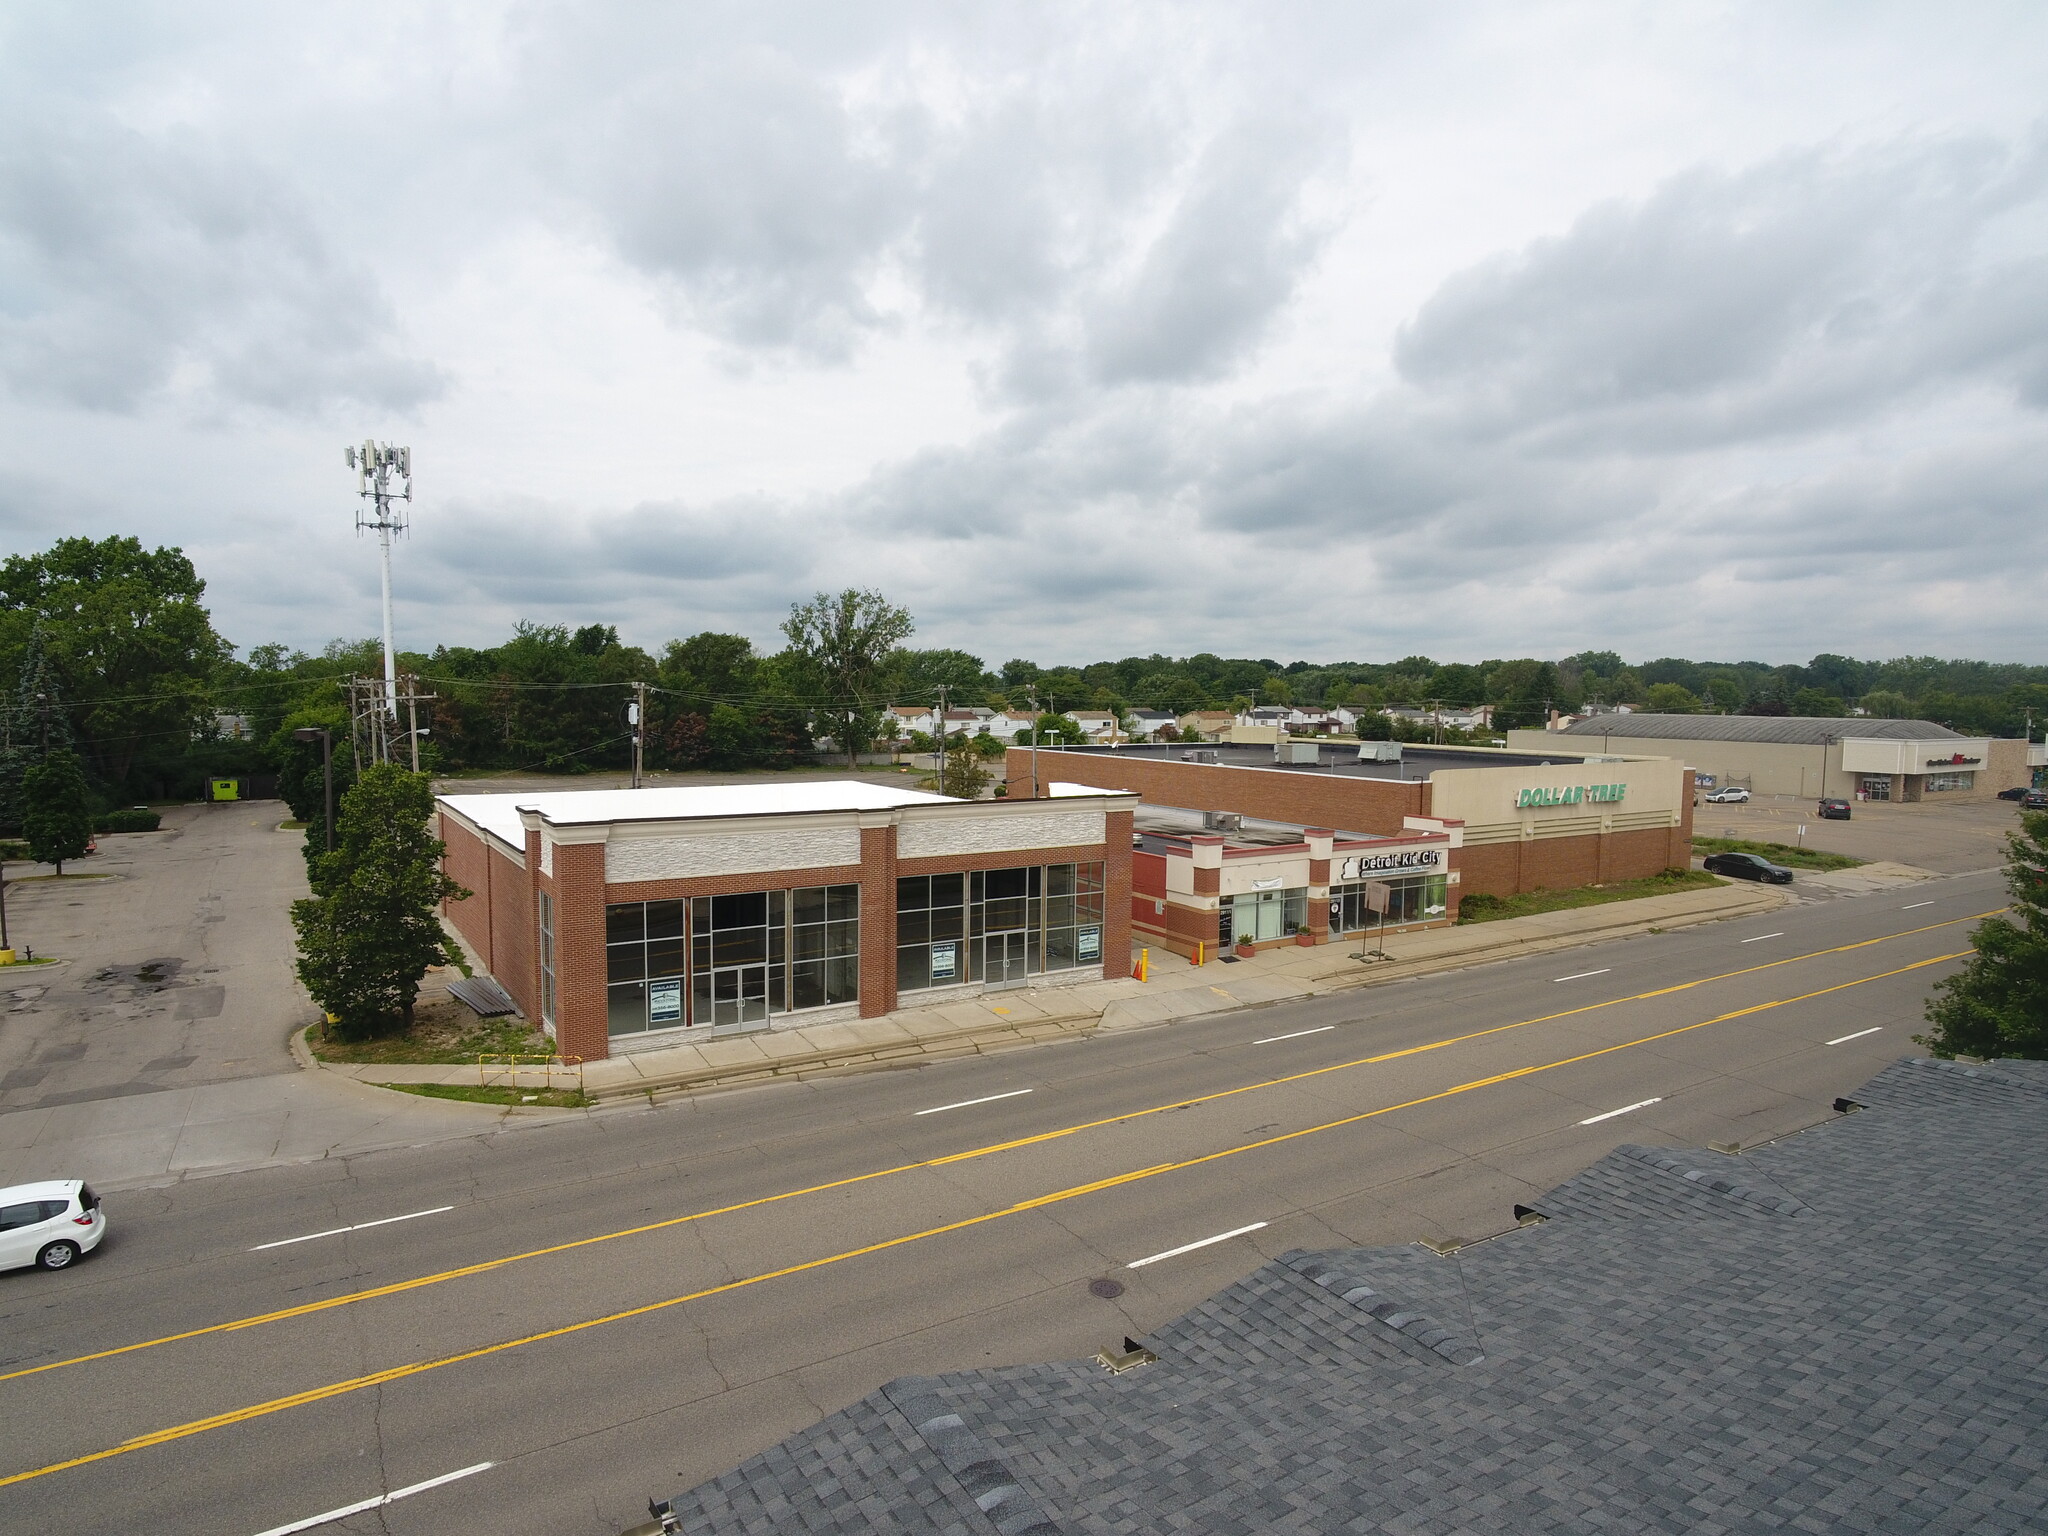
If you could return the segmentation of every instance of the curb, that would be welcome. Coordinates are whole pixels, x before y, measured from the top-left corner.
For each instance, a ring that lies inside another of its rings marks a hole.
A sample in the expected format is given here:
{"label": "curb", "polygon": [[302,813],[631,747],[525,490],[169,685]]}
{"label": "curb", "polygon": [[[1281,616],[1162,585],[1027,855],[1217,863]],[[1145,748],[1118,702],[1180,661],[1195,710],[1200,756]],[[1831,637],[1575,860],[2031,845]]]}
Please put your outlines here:
{"label": "curb", "polygon": [[[485,1103],[409,1093],[390,1084],[374,1082],[334,1069],[336,1065],[322,1062],[310,1052],[306,1037],[315,1024],[293,1028],[288,1040],[289,1049],[300,1069],[323,1073],[327,1081],[342,1084],[370,1095],[398,1092],[404,1098],[430,1104],[451,1106],[458,1109],[482,1111],[497,1117],[563,1116],[589,1113],[587,1109]],[[590,1107],[595,1107],[596,1095],[589,1095],[593,1102]]]}
{"label": "curb", "polygon": [[979,1025],[880,1046],[801,1052],[757,1062],[683,1070],[627,1081],[586,1086],[585,1094],[597,1105],[640,1099],[655,1103],[702,1089],[733,1087],[780,1080],[799,1081],[1019,1049],[1064,1038],[1081,1038],[1098,1028],[1100,1014],[1078,1013],[983,1026]]}
{"label": "curb", "polygon": [[[1112,1001],[1103,1010],[979,1024],[887,1044],[801,1051],[742,1063],[705,1066],[585,1086],[592,1110],[642,1099],[651,1105],[703,1091],[889,1069],[1089,1037],[1099,1032],[1120,1033],[1371,986],[1646,933],[1757,915],[1790,903],[1790,894],[1759,886],[1738,904],[1653,918],[1621,915],[1592,927],[1533,937],[1508,936],[1499,942],[1451,954],[1385,962],[1366,969],[1342,969],[1297,981],[1292,995],[1175,1012],[1172,992]],[[375,1094],[396,1090],[334,1069],[313,1056],[305,1038],[313,1024],[293,1029],[289,1046],[298,1065]],[[495,1115],[565,1115],[576,1111],[474,1103],[468,1106]],[[1159,1018],[1133,1017],[1132,1002],[1163,1003],[1168,1011]]]}

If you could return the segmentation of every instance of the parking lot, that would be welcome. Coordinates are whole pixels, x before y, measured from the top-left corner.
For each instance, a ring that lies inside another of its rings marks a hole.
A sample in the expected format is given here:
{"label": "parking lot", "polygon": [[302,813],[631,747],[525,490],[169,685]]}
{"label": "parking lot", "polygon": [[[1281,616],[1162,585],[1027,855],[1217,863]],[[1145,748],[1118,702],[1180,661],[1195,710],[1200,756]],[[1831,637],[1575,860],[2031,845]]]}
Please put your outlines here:
{"label": "parking lot", "polygon": [[159,832],[103,836],[99,853],[66,868],[92,879],[23,879],[51,871],[25,863],[12,864],[7,895],[10,935],[17,949],[64,958],[63,965],[26,967],[0,973],[0,1112],[68,1105],[293,1071],[287,1033],[311,1016],[293,978],[288,902],[305,891],[299,834],[275,830],[287,811],[279,801],[176,807]]}
{"label": "parking lot", "polygon": [[1850,821],[1821,821],[1812,798],[1760,797],[1745,804],[1699,804],[1694,811],[1694,835],[1795,843],[1872,862],[1890,861],[1949,875],[1996,867],[2004,860],[2004,837],[2018,826],[2019,809],[2016,803],[1996,800],[1949,804],[1925,801],[1914,805],[1854,802]]}

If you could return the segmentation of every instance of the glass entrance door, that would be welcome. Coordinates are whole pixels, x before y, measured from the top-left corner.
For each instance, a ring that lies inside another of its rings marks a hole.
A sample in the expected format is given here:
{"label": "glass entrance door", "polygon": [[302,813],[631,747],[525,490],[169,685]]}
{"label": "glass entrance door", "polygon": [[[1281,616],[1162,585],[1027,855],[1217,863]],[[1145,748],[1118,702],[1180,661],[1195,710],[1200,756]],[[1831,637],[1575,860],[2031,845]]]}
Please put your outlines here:
{"label": "glass entrance door", "polygon": [[1028,974],[1027,932],[1023,930],[989,933],[985,939],[985,983],[989,988],[1025,984]]}
{"label": "glass entrance door", "polygon": [[768,1015],[768,967],[764,964],[715,969],[697,979],[695,1024],[718,1027],[766,1022]]}

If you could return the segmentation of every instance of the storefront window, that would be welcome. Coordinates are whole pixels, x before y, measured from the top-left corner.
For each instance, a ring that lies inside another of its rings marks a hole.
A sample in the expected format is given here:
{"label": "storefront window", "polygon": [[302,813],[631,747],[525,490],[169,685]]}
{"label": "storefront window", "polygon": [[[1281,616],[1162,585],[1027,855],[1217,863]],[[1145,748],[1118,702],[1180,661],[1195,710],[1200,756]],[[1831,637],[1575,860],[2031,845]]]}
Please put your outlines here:
{"label": "storefront window", "polygon": [[677,900],[606,905],[607,1033],[616,1036],[684,1024],[683,989],[686,967],[684,935],[684,902]]}
{"label": "storefront window", "polygon": [[[1390,890],[1384,921],[1387,926],[1441,919],[1447,912],[1447,877],[1441,874],[1390,878],[1384,882]],[[1377,927],[1381,919],[1367,908],[1364,881],[1333,886],[1330,892],[1332,932],[1344,933],[1359,932]]]}
{"label": "storefront window", "polygon": [[541,1015],[543,1023],[551,1025],[556,1022],[556,984],[555,959],[554,905],[552,896],[545,891],[538,893],[541,988]]}
{"label": "storefront window", "polygon": [[1028,975],[1101,963],[1104,901],[1103,865],[1091,863],[1020,867],[977,872],[900,878],[897,891],[898,993],[978,981],[998,984],[1023,980]]}
{"label": "storefront window", "polygon": [[1968,790],[1974,787],[1974,772],[1930,774],[1925,776],[1924,787],[1925,792],[1934,792]]}
{"label": "storefront window", "polygon": [[607,984],[609,1033],[619,1035],[684,1026],[764,1024],[774,1014],[859,1000],[858,886],[850,884],[607,906]]}
{"label": "storefront window", "polygon": [[1892,780],[1890,775],[1872,775],[1863,777],[1860,782],[1860,787],[1866,799],[1873,801],[1889,801],[1891,797]]}
{"label": "storefront window", "polygon": [[1222,898],[1219,922],[1219,942],[1226,947],[1238,942],[1276,939],[1305,930],[1307,890],[1296,888],[1245,893]]}

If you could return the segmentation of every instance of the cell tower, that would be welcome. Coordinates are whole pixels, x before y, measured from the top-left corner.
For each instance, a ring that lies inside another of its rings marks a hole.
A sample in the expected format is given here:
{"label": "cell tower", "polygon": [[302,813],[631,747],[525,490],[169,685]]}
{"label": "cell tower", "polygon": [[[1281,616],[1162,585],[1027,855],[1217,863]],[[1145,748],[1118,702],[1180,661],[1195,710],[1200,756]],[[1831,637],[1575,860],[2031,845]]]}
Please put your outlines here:
{"label": "cell tower", "polygon": [[391,593],[391,551],[393,535],[406,531],[412,488],[410,449],[367,441],[346,450],[347,466],[357,471],[359,496],[364,504],[357,512],[357,532],[374,530],[379,535],[381,555],[384,682],[380,712],[395,725],[398,710]]}

